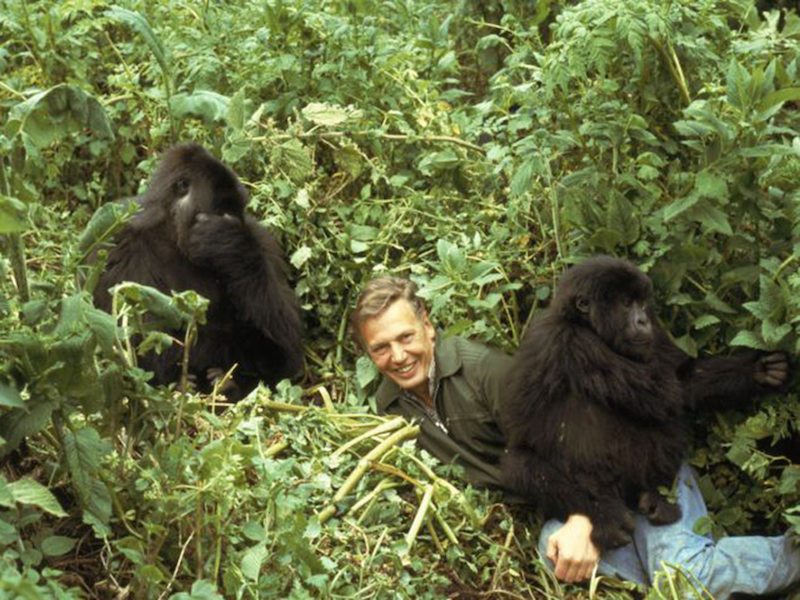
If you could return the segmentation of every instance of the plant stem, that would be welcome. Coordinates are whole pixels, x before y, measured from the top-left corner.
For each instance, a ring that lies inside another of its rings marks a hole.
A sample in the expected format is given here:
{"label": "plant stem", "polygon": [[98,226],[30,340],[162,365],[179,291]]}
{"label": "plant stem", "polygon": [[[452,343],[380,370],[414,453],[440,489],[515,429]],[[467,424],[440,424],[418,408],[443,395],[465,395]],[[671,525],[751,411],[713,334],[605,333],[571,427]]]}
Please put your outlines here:
{"label": "plant stem", "polygon": [[419,530],[424,522],[431,504],[434,487],[433,485],[427,485],[423,496],[413,522],[409,531],[405,537],[405,541],[407,545],[402,557],[403,564],[409,562],[409,556],[411,548],[418,534]]}
{"label": "plant stem", "polygon": [[359,461],[357,466],[351,473],[334,496],[331,503],[319,513],[319,520],[320,524],[324,523],[336,514],[336,508],[335,503],[339,502],[350,493],[366,472],[372,462],[378,460],[390,449],[403,440],[415,437],[419,434],[419,425],[407,425],[380,443],[363,458]]}
{"label": "plant stem", "polygon": [[[24,247],[21,236],[17,233],[13,233],[8,236],[9,253],[13,274],[21,301],[26,302],[30,300],[30,292],[25,263],[25,258]],[[5,161],[0,157],[0,192],[7,196],[11,195],[10,183],[6,173]]]}

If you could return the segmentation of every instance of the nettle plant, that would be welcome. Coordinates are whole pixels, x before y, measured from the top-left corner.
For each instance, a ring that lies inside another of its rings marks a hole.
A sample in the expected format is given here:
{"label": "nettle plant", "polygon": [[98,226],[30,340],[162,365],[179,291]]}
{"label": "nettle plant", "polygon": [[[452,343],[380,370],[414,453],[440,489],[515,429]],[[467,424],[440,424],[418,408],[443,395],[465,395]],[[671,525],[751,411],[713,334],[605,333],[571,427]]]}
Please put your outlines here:
{"label": "nettle plant", "polygon": [[[559,587],[531,558],[537,528],[493,504],[497,497],[462,489],[457,474],[416,453],[408,440],[394,440],[366,471],[361,460],[405,427],[369,413],[377,373],[347,338],[347,318],[358,288],[375,275],[394,273],[417,280],[439,328],[514,350],[565,266],[589,254],[607,253],[632,259],[655,280],[660,318],[682,347],[691,354],[728,352],[731,346],[800,353],[800,90],[800,19],[788,4],[742,0],[590,0],[563,2],[388,0],[199,3],[170,2],[24,2],[0,4],[0,141],[0,426],[6,457],[0,488],[3,588],[46,596],[45,587],[62,590],[60,569],[77,575],[92,593],[193,597],[277,595],[296,598],[331,595],[440,597],[473,591],[530,597],[587,593]],[[149,385],[136,364],[136,349],[173,343],[158,332],[158,321],[196,323],[203,318],[202,298],[161,296],[135,286],[120,290],[116,315],[101,314],[88,299],[100,268],[86,266],[126,218],[108,201],[137,194],[167,146],[189,139],[203,143],[237,172],[251,195],[250,209],[280,237],[306,321],[307,379],[259,394],[222,415],[216,400]],[[721,412],[699,427],[695,454],[713,517],[700,526],[715,533],[800,528],[799,406],[796,380],[791,391],[737,413]],[[628,598],[629,588],[604,585],[599,594]]]}

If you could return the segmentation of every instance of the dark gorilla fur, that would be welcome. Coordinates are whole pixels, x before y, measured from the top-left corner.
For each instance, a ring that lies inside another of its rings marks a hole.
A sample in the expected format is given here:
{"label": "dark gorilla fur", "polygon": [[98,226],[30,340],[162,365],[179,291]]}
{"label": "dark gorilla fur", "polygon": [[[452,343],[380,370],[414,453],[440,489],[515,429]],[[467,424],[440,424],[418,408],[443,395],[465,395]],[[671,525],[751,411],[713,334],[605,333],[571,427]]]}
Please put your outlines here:
{"label": "dark gorilla fur", "polygon": [[[508,445],[502,469],[508,489],[540,505],[545,517],[564,520],[576,512],[588,516],[593,524],[592,540],[601,550],[631,542],[634,510],[643,513],[654,523],[670,523],[680,518],[680,509],[657,493],[660,486],[671,487],[689,442],[686,411],[699,402],[743,400],[754,393],[773,391],[785,383],[789,373],[786,355],[778,353],[762,357],[755,353],[696,361],[684,354],[655,322],[652,306],[652,285],[648,277],[630,263],[608,257],[595,257],[569,269],[559,282],[554,300],[546,315],[532,324],[517,354],[511,393],[502,406],[501,418]],[[631,318],[637,322],[631,333]]]}
{"label": "dark gorilla fur", "polygon": [[[193,289],[210,300],[206,323],[199,327],[195,346],[190,351],[190,371],[201,391],[210,392],[214,378],[237,363],[232,386],[225,392],[235,400],[254,388],[259,380],[271,384],[298,373],[302,366],[301,323],[298,303],[287,281],[280,248],[271,233],[244,210],[249,196],[233,172],[197,143],[174,146],[164,155],[144,194],[137,199],[142,208],[117,238],[94,294],[96,305],[108,311],[112,305],[108,289],[121,281],[133,281],[154,287],[165,293]],[[177,345],[159,355],[151,353],[143,358],[142,366],[154,372],[155,384],[179,380],[182,349]]]}

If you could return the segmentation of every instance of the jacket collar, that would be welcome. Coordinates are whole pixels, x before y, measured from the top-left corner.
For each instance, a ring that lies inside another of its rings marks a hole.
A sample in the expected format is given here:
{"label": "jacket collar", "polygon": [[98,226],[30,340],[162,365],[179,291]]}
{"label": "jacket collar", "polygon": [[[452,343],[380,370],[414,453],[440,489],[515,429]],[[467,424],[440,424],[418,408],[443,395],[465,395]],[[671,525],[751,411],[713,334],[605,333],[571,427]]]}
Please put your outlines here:
{"label": "jacket collar", "polygon": [[[462,363],[455,337],[443,338],[442,332],[437,330],[434,352],[436,373],[435,372],[436,383],[455,374],[461,369]],[[384,376],[376,395],[376,404],[379,413],[385,413],[390,405],[404,395],[404,390],[394,382]]]}

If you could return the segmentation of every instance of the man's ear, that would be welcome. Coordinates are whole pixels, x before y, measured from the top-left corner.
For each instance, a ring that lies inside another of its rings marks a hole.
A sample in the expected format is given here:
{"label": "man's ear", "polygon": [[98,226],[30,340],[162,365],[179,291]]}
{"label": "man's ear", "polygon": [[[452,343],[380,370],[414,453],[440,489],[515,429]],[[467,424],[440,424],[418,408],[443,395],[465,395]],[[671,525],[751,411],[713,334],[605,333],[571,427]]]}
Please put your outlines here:
{"label": "man's ear", "polygon": [[432,324],[428,315],[427,311],[421,316],[421,320],[423,324],[424,329],[431,335],[432,339],[435,339],[436,331]]}

